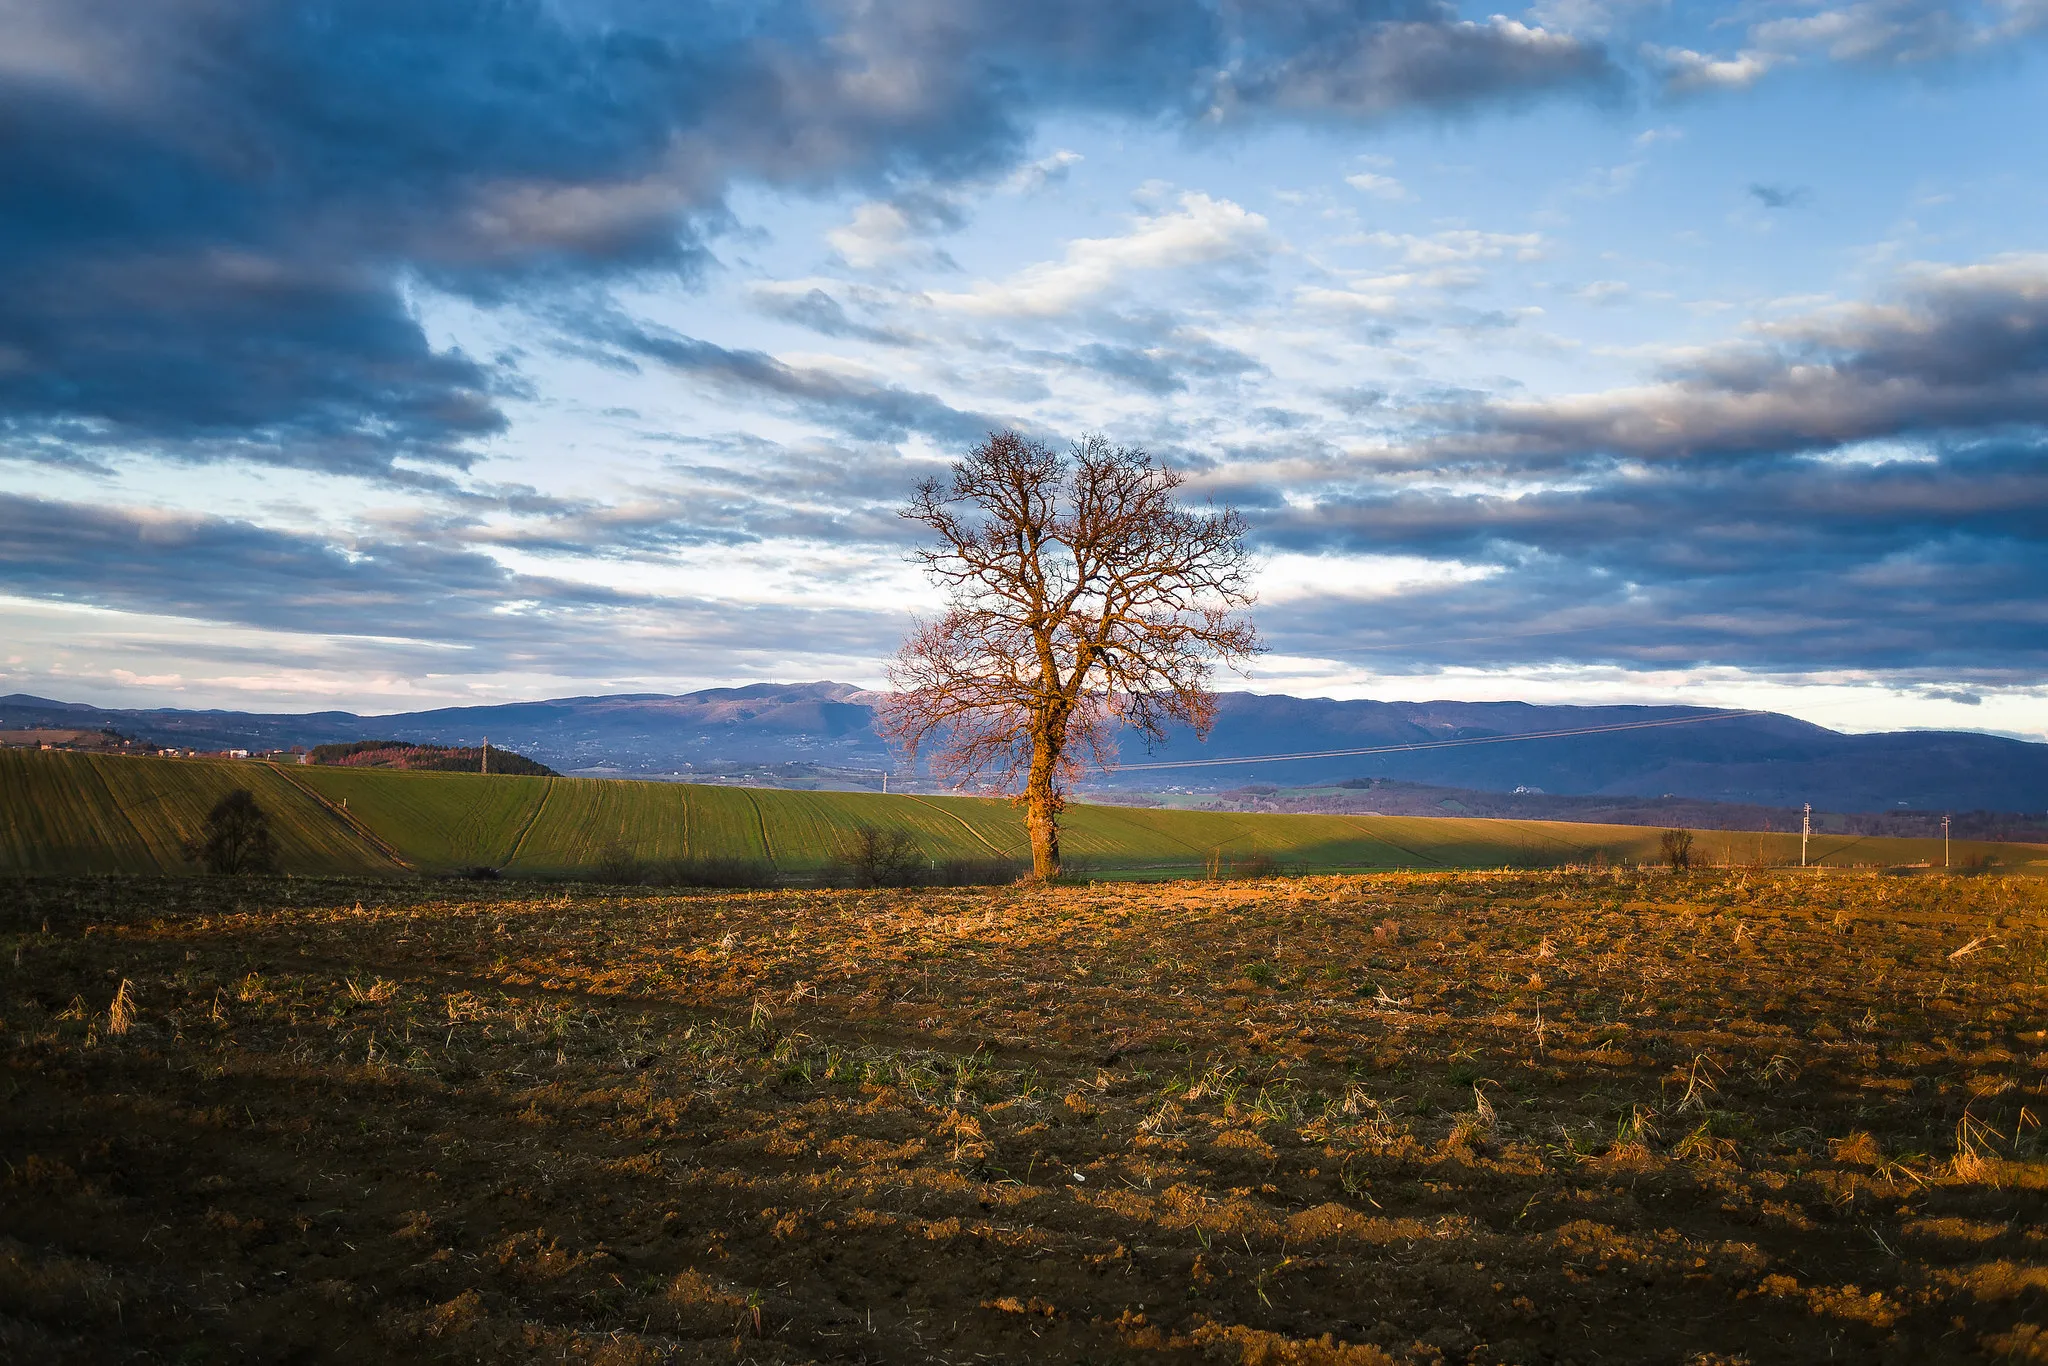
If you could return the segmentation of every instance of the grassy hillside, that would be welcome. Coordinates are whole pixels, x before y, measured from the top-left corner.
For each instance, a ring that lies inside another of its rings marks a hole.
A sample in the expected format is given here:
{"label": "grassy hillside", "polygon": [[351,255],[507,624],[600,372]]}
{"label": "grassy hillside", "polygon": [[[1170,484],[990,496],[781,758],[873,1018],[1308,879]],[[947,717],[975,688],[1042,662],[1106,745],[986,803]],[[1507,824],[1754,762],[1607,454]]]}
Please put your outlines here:
{"label": "grassy hillside", "polygon": [[96,754],[0,750],[0,869],[12,872],[157,872],[189,869],[180,844],[199,833],[212,806],[233,788],[246,787],[269,815],[282,867],[306,873],[395,872],[401,867],[345,818],[293,783],[285,771],[254,762],[165,759]]}
{"label": "grassy hillside", "polygon": [[[247,786],[271,817],[284,868],[298,872],[439,872],[486,864],[514,874],[568,874],[622,855],[637,859],[736,858],[769,862],[780,872],[800,876],[820,872],[861,825],[904,831],[934,861],[1025,860],[1029,854],[1020,812],[1005,801],[975,798],[797,792],[611,780],[502,776],[0,750],[0,872],[177,871],[188,867],[179,849],[224,792]],[[1174,875],[1257,856],[1320,870],[1540,866],[1592,861],[1655,861],[1659,831],[1643,827],[1491,819],[1222,813],[1083,805],[1066,813],[1065,850],[1082,865],[1128,875]],[[1941,841],[1822,835],[1811,844],[1811,862],[1834,866],[1942,863]],[[1693,852],[1702,863],[1797,864],[1797,835],[1701,832]],[[1956,841],[1954,860],[2048,871],[2048,847]]]}

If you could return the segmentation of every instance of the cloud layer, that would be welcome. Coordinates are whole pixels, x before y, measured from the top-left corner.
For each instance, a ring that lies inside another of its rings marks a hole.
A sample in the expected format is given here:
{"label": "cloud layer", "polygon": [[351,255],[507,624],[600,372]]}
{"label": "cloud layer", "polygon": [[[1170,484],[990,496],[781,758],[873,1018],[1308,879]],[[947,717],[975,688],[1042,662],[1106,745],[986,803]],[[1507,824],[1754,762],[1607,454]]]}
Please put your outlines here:
{"label": "cloud layer", "polygon": [[[1918,188],[1883,242],[1828,153],[1802,162],[1742,122],[1690,165],[1724,181],[1712,203],[1658,160],[1690,144],[1683,126],[1834,68],[1843,84],[1983,71],[2048,27],[2041,3],[1880,0],[1744,12],[1575,1],[1494,17],[1431,0],[803,1],[770,6],[619,0],[375,0],[347,5],[254,0],[16,0],[0,24],[0,594],[160,619],[389,641],[539,673],[655,674],[745,651],[873,661],[910,612],[895,504],[931,463],[1001,424],[1060,439],[1100,428],[1187,466],[1201,493],[1241,504],[1284,575],[1261,625],[1284,653],[1359,674],[1557,667],[1863,673],[1961,697],[2038,680],[2048,647],[2038,585],[2048,565],[2048,256],[1917,223],[1955,186]],[[1776,250],[1830,232],[1828,269],[1766,282]],[[1602,147],[1541,177],[1524,167],[1570,136]],[[2018,163],[1971,170],[1980,183],[2039,175]]]}
{"label": "cloud layer", "polygon": [[[15,453],[61,462],[123,447],[367,472],[407,459],[459,466],[505,424],[494,365],[431,344],[410,295],[422,286],[491,302],[528,297],[557,283],[699,269],[735,182],[810,188],[972,177],[1014,164],[1041,112],[1094,109],[1203,124],[1281,112],[1363,118],[1599,83],[1613,74],[1597,47],[1514,23],[1471,24],[1428,2],[1209,5],[1183,0],[1114,5],[953,0],[871,5],[820,0],[768,8],[527,0],[377,0],[352,6],[194,0],[21,0],[0,16],[0,114],[15,133],[0,144],[9,207],[0,218],[0,432]],[[915,211],[878,203],[838,243],[855,266],[878,266],[911,243]]]}

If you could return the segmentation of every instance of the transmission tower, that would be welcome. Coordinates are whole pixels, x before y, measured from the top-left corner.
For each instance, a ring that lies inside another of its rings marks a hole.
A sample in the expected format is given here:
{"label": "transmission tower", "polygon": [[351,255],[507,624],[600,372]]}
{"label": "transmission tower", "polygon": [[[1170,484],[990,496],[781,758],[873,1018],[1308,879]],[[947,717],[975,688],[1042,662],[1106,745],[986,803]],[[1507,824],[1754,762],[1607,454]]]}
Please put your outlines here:
{"label": "transmission tower", "polygon": [[1801,838],[1801,868],[1808,866],[1807,853],[1808,843],[1811,831],[1811,802],[1804,804]]}

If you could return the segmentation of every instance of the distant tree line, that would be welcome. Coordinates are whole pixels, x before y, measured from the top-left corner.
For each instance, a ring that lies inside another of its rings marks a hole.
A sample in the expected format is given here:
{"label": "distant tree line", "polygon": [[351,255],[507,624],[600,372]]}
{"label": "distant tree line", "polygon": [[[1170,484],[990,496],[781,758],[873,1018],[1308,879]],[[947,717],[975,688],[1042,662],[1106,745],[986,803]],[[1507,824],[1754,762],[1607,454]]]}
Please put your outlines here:
{"label": "distant tree line", "polygon": [[[478,772],[483,767],[481,747],[442,747],[392,740],[364,740],[317,746],[310,751],[311,763],[322,765],[436,771]],[[555,770],[523,755],[493,746],[489,751],[488,773],[525,776],[560,776]]]}

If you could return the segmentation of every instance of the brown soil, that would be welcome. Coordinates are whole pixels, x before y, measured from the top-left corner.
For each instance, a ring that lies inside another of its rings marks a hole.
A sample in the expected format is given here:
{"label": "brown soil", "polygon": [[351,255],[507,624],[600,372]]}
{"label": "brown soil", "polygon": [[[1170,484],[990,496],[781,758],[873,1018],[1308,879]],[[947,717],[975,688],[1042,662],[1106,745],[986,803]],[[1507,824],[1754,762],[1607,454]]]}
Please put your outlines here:
{"label": "brown soil", "polygon": [[10,1361],[1215,1361],[1257,1363],[1684,1363],[2048,1361],[2047,928],[2042,883],[1995,879],[1520,873],[998,891],[639,894],[302,881],[32,881],[0,892],[0,1358]]}

